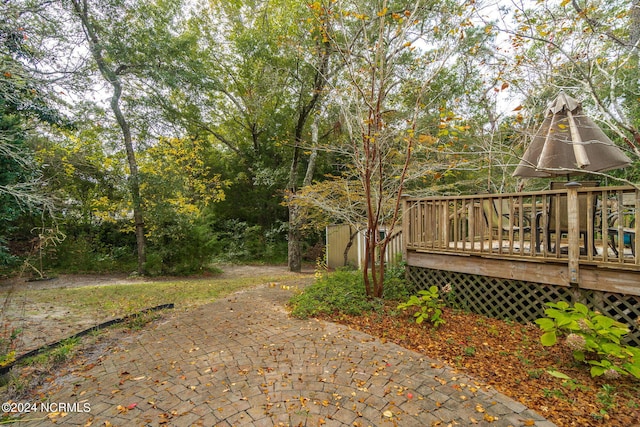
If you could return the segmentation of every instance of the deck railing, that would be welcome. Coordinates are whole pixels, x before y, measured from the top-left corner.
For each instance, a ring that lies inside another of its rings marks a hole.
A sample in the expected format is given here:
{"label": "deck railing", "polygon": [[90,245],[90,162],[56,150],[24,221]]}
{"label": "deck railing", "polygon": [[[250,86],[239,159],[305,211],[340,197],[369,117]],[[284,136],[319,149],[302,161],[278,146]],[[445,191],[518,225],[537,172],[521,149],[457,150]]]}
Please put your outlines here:
{"label": "deck railing", "polygon": [[640,245],[640,224],[634,220],[640,205],[640,192],[633,187],[627,186],[608,187],[578,186],[563,183],[559,188],[546,191],[500,194],[417,198],[405,197],[403,237],[407,251],[469,255],[535,261],[569,263],[569,269],[577,272],[581,263],[635,270],[640,270],[640,258],[636,250]]}

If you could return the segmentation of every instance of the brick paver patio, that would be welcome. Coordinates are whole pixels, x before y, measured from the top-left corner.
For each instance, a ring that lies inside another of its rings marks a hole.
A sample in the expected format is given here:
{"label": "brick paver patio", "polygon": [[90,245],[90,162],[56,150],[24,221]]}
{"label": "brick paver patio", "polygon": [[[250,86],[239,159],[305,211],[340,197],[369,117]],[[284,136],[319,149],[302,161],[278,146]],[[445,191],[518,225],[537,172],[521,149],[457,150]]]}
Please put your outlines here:
{"label": "brick paver patio", "polygon": [[317,320],[300,320],[289,318],[284,306],[291,293],[288,289],[264,285],[188,311],[178,311],[134,334],[94,360],[88,358],[85,365],[55,379],[59,387],[49,387],[47,401],[73,405],[70,411],[50,415],[31,413],[24,417],[33,420],[18,425],[139,426],[403,426],[530,426],[547,427],[555,425],[521,404],[482,385],[435,360],[342,326]]}

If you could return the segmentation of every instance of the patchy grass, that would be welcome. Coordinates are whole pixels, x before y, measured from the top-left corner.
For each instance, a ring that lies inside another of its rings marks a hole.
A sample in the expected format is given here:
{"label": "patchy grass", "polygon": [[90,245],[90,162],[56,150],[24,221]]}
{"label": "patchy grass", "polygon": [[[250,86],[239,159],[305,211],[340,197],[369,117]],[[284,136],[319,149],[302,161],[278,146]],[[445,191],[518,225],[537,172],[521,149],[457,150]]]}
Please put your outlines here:
{"label": "patchy grass", "polygon": [[157,281],[145,283],[139,283],[50,289],[26,291],[29,300],[34,303],[65,308],[76,316],[81,316],[98,312],[114,317],[119,317],[137,312],[143,309],[167,303],[174,303],[177,308],[186,308],[208,303],[237,291],[268,282],[278,282],[283,283],[295,280],[295,276],[276,277],[272,276],[230,279],[201,279],[195,280]]}
{"label": "patchy grass", "polygon": [[[281,286],[293,286],[301,283],[301,275],[285,272],[281,274],[267,274],[250,277],[192,279],[122,284],[43,289],[38,290],[22,289],[12,296],[11,304],[15,313],[3,312],[5,322],[10,326],[14,315],[17,323],[24,324],[31,334],[46,337],[47,343],[63,339],[60,344],[32,357],[20,361],[0,382],[0,394],[6,400],[19,398],[66,362],[71,359],[89,343],[96,341],[109,332],[97,332],[81,339],[64,339],[82,330],[110,319],[131,316],[126,322],[116,325],[116,330],[138,330],[144,328],[146,324],[162,317],[163,313],[153,312],[138,314],[142,310],[163,304],[173,303],[177,309],[186,309],[211,302],[235,292],[262,284],[277,283]],[[52,317],[43,312],[53,313]],[[32,329],[37,329],[37,333],[33,333]]]}

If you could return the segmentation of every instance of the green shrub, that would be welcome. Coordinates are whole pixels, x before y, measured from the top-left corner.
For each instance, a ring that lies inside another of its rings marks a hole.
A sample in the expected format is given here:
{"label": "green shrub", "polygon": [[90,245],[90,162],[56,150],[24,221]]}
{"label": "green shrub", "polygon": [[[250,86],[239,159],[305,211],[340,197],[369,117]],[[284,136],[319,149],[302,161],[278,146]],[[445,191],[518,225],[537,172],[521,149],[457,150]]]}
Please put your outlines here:
{"label": "green shrub", "polygon": [[[61,271],[67,273],[90,273],[123,272],[133,271],[136,265],[135,236],[131,233],[122,232],[116,229],[116,224],[107,224],[97,225],[93,227],[87,225],[65,224],[64,238],[59,240],[56,244],[48,245],[42,253],[44,270]],[[32,255],[37,258],[40,254]]]}
{"label": "green shrub", "polygon": [[333,273],[316,275],[316,282],[290,300],[290,305],[293,317],[306,318],[321,314],[343,313],[352,315],[356,315],[379,308],[382,301],[369,299],[366,295],[361,271],[353,271],[339,270]]}
{"label": "green shrub", "polygon": [[386,300],[396,301],[405,300],[409,297],[409,293],[406,280],[404,278],[392,277],[385,277],[383,292],[383,298]]}
{"label": "green shrub", "polygon": [[287,243],[284,237],[285,233],[281,226],[266,230],[258,225],[251,225],[243,221],[232,219],[213,224],[214,231],[209,244],[213,249],[216,261],[225,262],[235,262],[260,261],[270,263],[286,262],[287,256]]}
{"label": "green shrub", "polygon": [[629,328],[624,324],[601,314],[590,310],[584,304],[576,303],[572,306],[566,302],[562,301],[556,303],[547,303],[548,308],[544,310],[547,317],[535,321],[544,332],[541,338],[541,343],[546,346],[551,346],[557,343],[559,336],[566,336],[563,343],[572,350],[574,359],[591,365],[590,373],[593,377],[602,375],[608,378],[614,378],[620,375],[631,375],[640,379],[640,348],[621,344],[622,337],[629,333]]}
{"label": "green shrub", "polygon": [[396,308],[403,310],[414,309],[413,315],[415,318],[417,323],[419,324],[426,320],[432,323],[433,327],[437,327],[445,322],[442,316],[442,303],[439,298],[439,294],[437,286],[432,286],[427,290],[422,290],[418,292],[418,295],[411,296],[407,302],[399,304]]}

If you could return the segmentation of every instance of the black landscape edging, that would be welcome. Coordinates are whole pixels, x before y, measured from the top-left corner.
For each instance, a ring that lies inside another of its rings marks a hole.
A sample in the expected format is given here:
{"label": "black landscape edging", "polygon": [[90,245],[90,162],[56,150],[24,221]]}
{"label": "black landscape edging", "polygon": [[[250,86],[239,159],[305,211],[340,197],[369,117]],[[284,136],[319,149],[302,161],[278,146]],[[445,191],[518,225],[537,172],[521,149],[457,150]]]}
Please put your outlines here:
{"label": "black landscape edging", "polygon": [[160,305],[142,310],[136,313],[128,315],[124,317],[110,320],[84,330],[66,338],[30,351],[19,356],[10,364],[0,368],[0,375],[4,375],[17,363],[23,359],[37,355],[45,351],[59,346],[62,342],[70,339],[79,338],[89,333],[109,327],[113,325],[125,322],[142,314],[165,309],[174,309],[174,304],[172,303]]}

